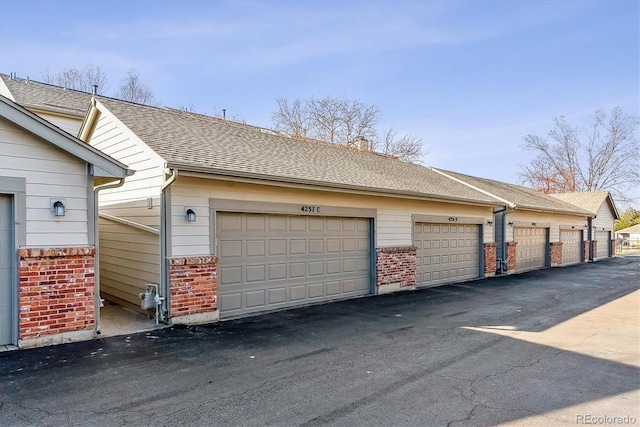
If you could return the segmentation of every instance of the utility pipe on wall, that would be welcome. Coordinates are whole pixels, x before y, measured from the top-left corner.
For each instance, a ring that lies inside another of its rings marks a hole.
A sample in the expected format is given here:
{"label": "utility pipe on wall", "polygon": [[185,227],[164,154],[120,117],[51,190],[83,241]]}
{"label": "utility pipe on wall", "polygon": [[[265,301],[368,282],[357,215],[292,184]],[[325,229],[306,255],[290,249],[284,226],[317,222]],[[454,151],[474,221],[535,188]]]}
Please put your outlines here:
{"label": "utility pipe on wall", "polygon": [[178,169],[170,169],[171,175],[164,183],[161,188],[161,225],[160,230],[161,284],[160,288],[163,306],[160,315],[160,320],[165,322],[169,319],[170,313],[169,271],[168,256],[168,234],[170,225],[169,221],[170,207],[168,203],[168,198],[167,191],[170,185],[174,183],[178,175]]}

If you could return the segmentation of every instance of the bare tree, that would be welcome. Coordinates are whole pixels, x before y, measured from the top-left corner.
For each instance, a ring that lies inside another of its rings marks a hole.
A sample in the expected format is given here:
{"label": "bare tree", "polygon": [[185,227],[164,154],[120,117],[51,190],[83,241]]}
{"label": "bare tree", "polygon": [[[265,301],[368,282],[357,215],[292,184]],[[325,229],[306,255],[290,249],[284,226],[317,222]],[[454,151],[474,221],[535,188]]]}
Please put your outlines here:
{"label": "bare tree", "polygon": [[116,97],[123,100],[146,105],[157,105],[158,102],[149,86],[142,83],[140,79],[139,74],[136,70],[130,69],[127,74],[127,77],[122,80]]}
{"label": "bare tree", "polygon": [[391,128],[383,134],[382,139],[374,142],[373,149],[381,153],[394,156],[410,162],[418,162],[423,156],[425,154],[422,149],[422,140],[417,136],[406,134],[398,138],[395,129]]}
{"label": "bare tree", "polygon": [[47,68],[42,75],[43,81],[46,83],[53,84],[70,89],[93,93],[95,85],[97,88],[97,94],[104,94],[107,88],[107,77],[99,66],[91,64],[87,64],[83,70],[72,68],[65,69],[57,73],[53,74]]}
{"label": "bare tree", "polygon": [[629,191],[636,192],[639,182],[639,146],[637,134],[640,121],[638,117],[626,114],[619,108],[615,108],[608,114],[598,109],[590,116],[585,128],[571,126],[563,116],[553,119],[554,127],[548,133],[548,139],[533,134],[525,135],[522,147],[536,155],[528,165],[520,165],[521,170],[520,175],[521,182],[545,193],[554,193],[608,190],[620,201],[627,202],[635,197]]}
{"label": "bare tree", "polygon": [[307,133],[309,129],[309,119],[308,112],[299,99],[294,100],[290,106],[287,99],[283,98],[279,98],[277,101],[277,110],[272,113],[272,119],[275,129],[288,133],[290,136],[298,138],[303,137],[307,137]]}
{"label": "bare tree", "polygon": [[272,114],[272,122],[275,129],[286,133],[293,137],[315,139],[362,149],[377,150],[382,153],[395,156],[410,161],[419,161],[423,155],[420,138],[412,135],[404,135],[398,139],[396,130],[390,129],[379,140],[377,127],[382,113],[376,105],[366,105],[359,101],[327,96],[323,98],[311,98],[305,101],[297,99],[290,103],[286,98],[277,99],[277,109]]}

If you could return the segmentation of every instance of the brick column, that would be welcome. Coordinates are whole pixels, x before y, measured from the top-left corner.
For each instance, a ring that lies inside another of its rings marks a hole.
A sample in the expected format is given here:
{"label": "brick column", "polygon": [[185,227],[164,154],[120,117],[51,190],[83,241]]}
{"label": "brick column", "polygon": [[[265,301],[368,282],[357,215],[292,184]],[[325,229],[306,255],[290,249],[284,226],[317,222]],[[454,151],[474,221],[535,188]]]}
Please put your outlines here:
{"label": "brick column", "polygon": [[582,243],[584,243],[584,262],[588,262],[590,259],[590,255],[589,257],[590,252],[590,248],[591,242],[586,240]]}
{"label": "brick column", "polygon": [[516,250],[517,242],[506,242],[507,250],[508,265],[507,270],[507,274],[512,274],[515,272],[516,266],[517,251]]}
{"label": "brick column", "polygon": [[591,241],[592,249],[592,259],[590,260],[595,260],[597,257],[598,248],[597,246],[598,242],[597,240],[593,240]]}
{"label": "brick column", "polygon": [[484,273],[485,277],[494,277],[496,274],[497,265],[496,267],[496,243],[484,243]]}
{"label": "brick column", "polygon": [[550,255],[551,267],[555,267],[563,265],[562,264],[562,247],[563,243],[561,242],[551,242],[550,245]]}
{"label": "brick column", "polygon": [[218,258],[214,256],[204,256],[202,257],[181,257],[169,258],[170,274],[170,314],[173,323],[198,323],[217,320],[217,276]]}
{"label": "brick column", "polygon": [[93,338],[95,323],[95,301],[94,297],[95,283],[94,273],[95,261],[95,247],[82,247],[78,248],[20,248],[19,253],[20,262],[19,273],[19,347],[31,347]]}
{"label": "brick column", "polygon": [[396,247],[378,248],[376,251],[376,272],[378,291],[379,294],[389,293],[403,289],[414,289],[416,284],[416,254],[417,248],[412,246],[406,247]]}
{"label": "brick column", "polygon": [[616,240],[611,240],[611,256],[613,257],[616,253]]}

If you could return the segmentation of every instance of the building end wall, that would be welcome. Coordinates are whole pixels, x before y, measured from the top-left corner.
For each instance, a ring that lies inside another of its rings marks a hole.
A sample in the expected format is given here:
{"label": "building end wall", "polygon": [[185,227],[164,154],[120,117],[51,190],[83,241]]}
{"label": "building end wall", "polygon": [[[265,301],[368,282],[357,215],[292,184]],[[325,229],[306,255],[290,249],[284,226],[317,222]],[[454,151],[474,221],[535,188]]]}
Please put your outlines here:
{"label": "building end wall", "polygon": [[171,317],[189,319],[187,316],[210,312],[217,311],[217,278],[218,258],[214,256],[205,256],[201,257],[179,257],[169,258],[170,275],[169,273],[170,311]]}
{"label": "building end wall", "polygon": [[95,247],[77,247],[75,248],[20,248],[19,253],[19,331],[18,338],[20,347],[29,347],[54,344],[93,337],[95,325],[95,301],[94,297],[95,283],[94,273],[95,261]]}
{"label": "building end wall", "polygon": [[417,248],[413,246],[403,246],[401,247],[394,247],[378,248],[376,251],[376,276],[377,294],[383,294],[403,290],[415,289],[416,281],[416,258]]}

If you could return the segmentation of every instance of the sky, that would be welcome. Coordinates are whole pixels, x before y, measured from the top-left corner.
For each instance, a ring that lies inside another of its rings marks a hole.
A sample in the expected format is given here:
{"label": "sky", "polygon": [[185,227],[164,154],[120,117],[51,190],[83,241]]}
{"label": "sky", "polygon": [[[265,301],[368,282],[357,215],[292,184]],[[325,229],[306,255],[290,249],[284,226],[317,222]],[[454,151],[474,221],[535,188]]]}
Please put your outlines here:
{"label": "sky", "polygon": [[421,1],[308,0],[288,1],[138,1],[70,1],[0,0],[0,72],[41,81],[46,70],[53,74],[68,68],[83,68],[88,64],[98,65],[108,76],[106,95],[113,95],[129,69],[135,69],[163,106],[192,106],[196,111],[212,115],[225,109],[228,117],[237,117],[252,125],[272,128],[271,116],[278,98],[344,97],[378,106],[382,113],[379,129],[395,128],[399,134],[412,134],[422,139],[426,165],[518,184],[519,167],[533,157],[520,146],[527,134],[547,135],[554,117],[565,116],[570,123],[581,127],[596,109],[609,110],[617,106],[629,114],[640,115],[640,0],[485,1],[481,0]]}

